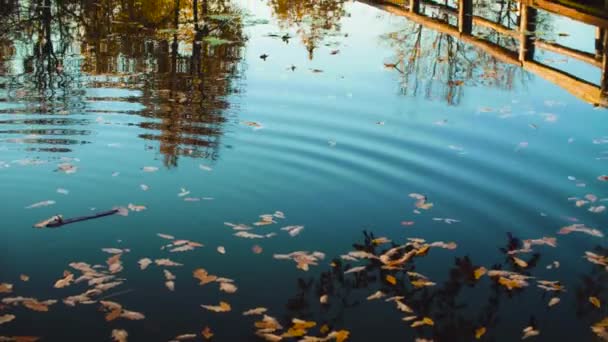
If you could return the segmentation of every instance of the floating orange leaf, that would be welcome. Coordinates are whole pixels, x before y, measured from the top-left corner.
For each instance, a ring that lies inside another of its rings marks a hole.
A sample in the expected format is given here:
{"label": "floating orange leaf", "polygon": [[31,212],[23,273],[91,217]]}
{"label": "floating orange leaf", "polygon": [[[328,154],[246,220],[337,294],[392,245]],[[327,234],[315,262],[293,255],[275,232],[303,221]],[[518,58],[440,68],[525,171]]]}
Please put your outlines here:
{"label": "floating orange leaf", "polygon": [[485,327],[481,327],[475,330],[475,337],[476,339],[480,339],[486,333],[486,329]]}
{"label": "floating orange leaf", "polygon": [[394,276],[390,275],[387,275],[385,279],[386,279],[387,282],[393,285],[396,285],[397,281],[397,280]]}
{"label": "floating orange leaf", "polygon": [[213,275],[209,275],[207,271],[202,268],[200,268],[193,271],[193,277],[199,280],[200,281],[199,285],[204,285],[213,282],[217,280],[217,276]]}
{"label": "floating orange leaf", "polygon": [[64,271],[64,278],[57,280],[55,284],[54,285],[55,288],[63,288],[68,286],[72,283],[74,279],[74,275],[68,271]]}
{"label": "floating orange leaf", "polygon": [[252,315],[260,315],[264,314],[267,310],[266,308],[262,307],[256,307],[258,308],[251,309],[244,312],[243,311],[243,315],[247,316]]}
{"label": "floating orange leaf", "polygon": [[512,259],[516,265],[522,268],[524,268],[528,267],[528,263],[525,261],[521,259],[516,257],[512,257]]}
{"label": "floating orange leaf", "polygon": [[204,338],[208,340],[209,339],[211,339],[214,335],[210,328],[207,325],[202,331],[201,333]]}
{"label": "floating orange leaf", "polygon": [[200,306],[210,311],[217,312],[227,312],[231,310],[231,308],[230,304],[226,303],[227,302],[220,301],[219,305],[215,306],[213,305],[202,305]]}
{"label": "floating orange leaf", "polygon": [[589,302],[595,306],[595,307],[599,308],[601,307],[601,303],[599,298],[592,296],[590,297],[589,298]]}
{"label": "floating orange leaf", "polygon": [[13,286],[12,284],[4,283],[0,283],[0,293],[8,293],[12,292]]}
{"label": "floating orange leaf", "polygon": [[49,309],[47,304],[46,306],[46,304],[33,299],[29,299],[31,300],[27,300],[23,301],[23,305],[27,308],[34,311],[43,312],[47,312]]}

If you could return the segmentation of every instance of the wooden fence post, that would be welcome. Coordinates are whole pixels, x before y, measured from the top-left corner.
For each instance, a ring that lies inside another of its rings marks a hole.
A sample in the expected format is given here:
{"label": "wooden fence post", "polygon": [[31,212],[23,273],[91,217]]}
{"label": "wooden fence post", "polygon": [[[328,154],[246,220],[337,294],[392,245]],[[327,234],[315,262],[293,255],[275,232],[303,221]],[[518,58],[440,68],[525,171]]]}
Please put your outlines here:
{"label": "wooden fence post", "polygon": [[534,55],[535,48],[534,47],[533,36],[536,30],[536,26],[537,10],[527,5],[521,4],[520,11],[520,41],[519,58],[520,62],[528,61],[533,59]]}
{"label": "wooden fence post", "polygon": [[461,34],[471,34],[473,26],[473,7],[472,0],[458,0],[458,29]]}
{"label": "wooden fence post", "polygon": [[608,95],[608,49],[606,49],[608,42],[608,34],[604,31],[602,42],[603,48],[601,52],[602,63],[601,70],[601,92],[604,97]]}
{"label": "wooden fence post", "polygon": [[420,9],[420,0],[409,0],[409,11],[413,13],[419,13]]}

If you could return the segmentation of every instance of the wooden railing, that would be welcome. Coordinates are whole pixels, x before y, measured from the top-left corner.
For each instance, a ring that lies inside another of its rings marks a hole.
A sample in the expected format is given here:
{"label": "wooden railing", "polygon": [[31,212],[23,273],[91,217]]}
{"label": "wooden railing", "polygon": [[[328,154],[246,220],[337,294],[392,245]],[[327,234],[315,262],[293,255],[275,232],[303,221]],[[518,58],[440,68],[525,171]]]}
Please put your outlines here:
{"label": "wooden railing", "polygon": [[[608,33],[608,12],[589,13],[548,0],[518,0],[519,9],[518,26],[514,29],[473,14],[473,0],[459,0],[457,8],[427,0],[358,0],[358,1],[397,15],[405,17],[414,22],[444,34],[448,34],[489,54],[503,62],[517,65],[561,87],[575,96],[594,105],[608,107]],[[595,54],[578,50],[550,42],[534,38],[538,10],[546,11],[596,27]],[[599,68],[601,72],[601,84],[594,84],[568,73],[546,65],[534,60],[536,48],[546,50],[576,59]],[[474,35],[473,30],[475,26],[489,28],[500,34],[519,40],[519,50],[514,51]],[[457,18],[457,25],[452,25],[444,21],[424,15],[421,11],[422,6],[434,8]]]}

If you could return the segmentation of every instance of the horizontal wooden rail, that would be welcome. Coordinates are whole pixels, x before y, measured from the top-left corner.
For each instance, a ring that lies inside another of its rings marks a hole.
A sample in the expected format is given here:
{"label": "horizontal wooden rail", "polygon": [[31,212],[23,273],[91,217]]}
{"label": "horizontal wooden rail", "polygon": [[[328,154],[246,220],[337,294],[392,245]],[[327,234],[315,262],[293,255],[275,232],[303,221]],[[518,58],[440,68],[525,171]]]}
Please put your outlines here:
{"label": "horizontal wooden rail", "polygon": [[563,16],[591,25],[603,28],[608,28],[608,17],[604,15],[603,16],[590,14],[582,11],[576,8],[571,7],[548,0],[519,0],[520,4],[529,6]]}
{"label": "horizontal wooden rail", "polygon": [[539,39],[537,39],[534,43],[537,47],[545,50],[558,53],[566,56],[571,57],[598,67],[602,68],[602,60],[596,58],[595,54],[590,53],[570,48],[554,43],[549,42]]}
{"label": "horizontal wooden rail", "polygon": [[[603,95],[600,87],[575,76],[524,57],[517,53],[490,42],[459,31],[458,27],[453,26],[443,21],[410,11],[405,6],[395,4],[389,1],[359,0],[357,1],[396,15],[405,17],[414,22],[441,33],[450,35],[483,51],[503,62],[519,66],[528,71],[557,85],[577,97],[587,102],[595,105],[608,106],[608,99]],[[593,65],[602,67],[606,60],[600,61],[592,54],[540,40],[534,41],[534,46],[558,53],[587,62]],[[504,33],[520,39],[526,39],[528,36],[516,31],[504,27]],[[489,22],[493,25],[500,25],[483,18],[477,19],[477,23],[483,26],[490,27]],[[440,5],[442,10],[454,10],[448,6]],[[541,1],[539,0],[521,0],[522,2],[529,1]]]}

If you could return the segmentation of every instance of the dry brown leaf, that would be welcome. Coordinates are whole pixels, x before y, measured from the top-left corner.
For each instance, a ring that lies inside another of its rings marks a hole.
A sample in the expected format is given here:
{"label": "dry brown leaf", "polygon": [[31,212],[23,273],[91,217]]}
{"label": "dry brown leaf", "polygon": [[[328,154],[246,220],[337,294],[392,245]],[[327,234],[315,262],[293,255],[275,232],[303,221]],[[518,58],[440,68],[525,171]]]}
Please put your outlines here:
{"label": "dry brown leaf", "polygon": [[0,283],[0,293],[11,293],[13,288],[13,285],[8,283]]}
{"label": "dry brown leaf", "polygon": [[261,307],[257,307],[243,312],[243,315],[247,316],[252,315],[260,315],[264,314],[267,310],[267,308]]}
{"label": "dry brown leaf", "polygon": [[367,300],[372,300],[379,299],[385,296],[385,295],[382,291],[378,291],[373,294],[367,297]]}
{"label": "dry brown leaf", "polygon": [[120,309],[112,309],[105,317],[106,321],[110,322],[120,317],[122,310]]}
{"label": "dry brown leaf", "polygon": [[555,305],[559,303],[560,302],[560,298],[556,297],[552,297],[548,303],[548,307],[549,305],[550,307]]}
{"label": "dry brown leaf", "polygon": [[169,267],[174,266],[183,266],[183,264],[175,262],[169,259],[156,259],[155,261],[156,265],[161,266],[165,266]]}
{"label": "dry brown leaf", "polygon": [[175,283],[172,281],[167,281],[166,280],[165,285],[170,291],[174,291],[175,289]]}
{"label": "dry brown leaf", "polygon": [[63,288],[68,286],[72,283],[74,279],[74,275],[68,271],[64,271],[64,278],[57,280],[54,285],[55,288]]}
{"label": "dry brown leaf", "polygon": [[151,259],[147,258],[143,258],[138,261],[138,265],[139,264],[141,270],[145,270],[149,265],[153,263],[153,261]]}
{"label": "dry brown leaf", "polygon": [[23,301],[23,306],[31,310],[41,312],[48,312],[49,308],[47,304],[38,301],[33,299],[31,299]]}
{"label": "dry brown leaf", "polygon": [[226,302],[220,301],[219,305],[216,306],[212,305],[202,305],[200,306],[210,311],[217,312],[227,312],[231,310],[231,305]]}
{"label": "dry brown leaf", "polygon": [[519,258],[513,256],[512,259],[516,265],[522,268],[524,268],[528,267],[528,263],[525,261]]}
{"label": "dry brown leaf", "polygon": [[24,282],[26,282],[30,280],[30,277],[28,275],[22,274],[20,276],[20,280]]}
{"label": "dry brown leaf", "polygon": [[480,279],[483,275],[487,273],[487,269],[484,267],[480,267],[474,270],[474,277],[476,280]]}
{"label": "dry brown leaf", "polygon": [[228,282],[221,282],[219,287],[221,291],[228,293],[234,293],[237,291],[237,287],[233,284]]}
{"label": "dry brown leaf", "polygon": [[475,337],[476,339],[480,339],[486,333],[486,329],[485,327],[481,327],[475,330]]}
{"label": "dry brown leaf", "polygon": [[180,341],[196,339],[197,335],[196,334],[188,333],[189,334],[184,334],[176,336],[174,339],[178,341]]}
{"label": "dry brown leaf", "polygon": [[0,325],[13,321],[16,317],[15,315],[10,314],[6,314],[4,315],[0,315]]}
{"label": "dry brown leaf", "polygon": [[123,310],[121,314],[120,315],[121,318],[124,318],[130,320],[141,320],[145,319],[145,315],[139,312],[131,311],[127,310]]}
{"label": "dry brown leaf", "polygon": [[128,332],[122,329],[113,329],[112,332],[111,336],[114,342],[127,342]]}
{"label": "dry brown leaf", "polygon": [[540,334],[540,331],[535,329],[531,326],[529,326],[523,329],[523,333],[522,340],[530,337],[537,336]]}
{"label": "dry brown leaf", "polygon": [[219,278],[218,277],[214,275],[209,275],[207,271],[202,268],[200,268],[193,271],[193,277],[199,280],[200,281],[199,285],[204,285],[215,281]]}
{"label": "dry brown leaf", "polygon": [[206,340],[211,339],[214,335],[210,328],[207,326],[202,330],[201,334]]}

